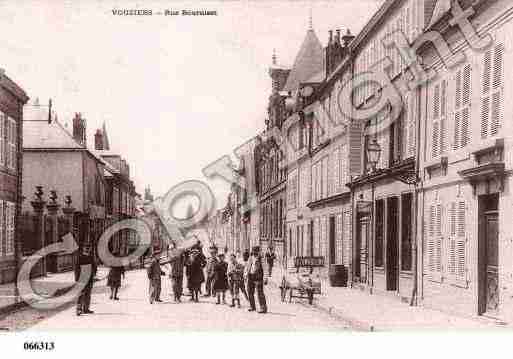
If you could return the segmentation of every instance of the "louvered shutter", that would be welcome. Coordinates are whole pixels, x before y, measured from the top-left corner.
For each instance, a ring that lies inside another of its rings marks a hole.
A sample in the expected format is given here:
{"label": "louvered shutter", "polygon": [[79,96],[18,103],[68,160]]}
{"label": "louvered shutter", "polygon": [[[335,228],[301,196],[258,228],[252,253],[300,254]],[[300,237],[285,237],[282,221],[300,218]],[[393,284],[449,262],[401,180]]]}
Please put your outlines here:
{"label": "louvered shutter", "polygon": [[0,200],[0,256],[2,256],[5,252],[5,237],[6,239],[5,232],[5,219],[4,210],[4,201]]}
{"label": "louvered shutter", "polygon": [[459,280],[466,281],[466,244],[467,240],[466,227],[466,202],[460,201],[458,204],[457,222],[456,235],[457,233],[456,246],[456,276]]}
{"label": "louvered shutter", "polygon": [[427,272],[431,277],[435,269],[435,265],[434,267],[435,259],[435,247],[434,243],[435,235],[435,225],[436,211],[435,206],[431,205],[429,208],[429,217],[427,235],[426,257],[427,256],[425,263],[427,264]]}
{"label": "louvered shutter", "polygon": [[0,114],[0,166],[4,166],[6,165],[5,152],[5,144],[6,142],[4,138],[5,138],[5,128],[4,115],[1,111]]}
{"label": "louvered shutter", "polygon": [[448,111],[447,104],[447,89],[448,85],[447,80],[442,80],[441,84],[440,105],[440,132],[439,143],[440,153],[442,154],[446,152],[447,132],[447,115]]}
{"label": "louvered shutter", "polygon": [[327,246],[327,216],[323,216],[321,219],[322,223],[322,235],[320,245],[320,255],[326,258],[326,256],[327,250],[326,252]]}
{"label": "louvered shutter", "polygon": [[329,158],[327,157],[325,157],[323,161],[323,165],[324,177],[325,178],[324,183],[324,189],[323,194],[324,192],[324,197],[322,198],[325,198],[329,196],[328,193],[329,182],[330,178],[329,173]]}
{"label": "louvered shutter", "polygon": [[332,183],[333,190],[333,194],[337,194],[340,193],[341,189],[341,181],[340,160],[340,152],[341,152],[340,148],[337,148],[333,156],[333,169],[332,167],[333,174],[332,179],[333,177],[333,185]]}
{"label": "louvered shutter", "polygon": [[439,143],[440,133],[440,84],[434,85],[433,94],[433,106],[432,129],[432,158],[436,158],[440,153]]}
{"label": "louvered shutter", "polygon": [[9,210],[8,213],[8,223],[7,236],[5,254],[8,255],[13,255],[14,253],[14,243],[15,221],[15,205],[16,204],[7,202]]}
{"label": "louvered shutter", "polygon": [[504,64],[504,53],[505,49],[503,43],[498,43],[493,48],[486,51],[483,57],[482,82],[481,105],[481,139],[497,136],[501,127],[503,112],[503,108]]}
{"label": "louvered shutter", "polygon": [[348,264],[351,262],[350,259],[352,256],[351,248],[352,238],[352,219],[350,210],[345,210],[343,218],[343,228],[344,226],[343,235],[343,262]]}
{"label": "louvered shutter", "polygon": [[455,97],[454,129],[453,148],[455,150],[466,147],[470,140],[470,133],[471,109],[470,111],[472,92],[471,86],[472,82],[472,68],[471,64],[466,64],[464,67],[456,72],[455,85],[456,90]]}
{"label": "louvered shutter", "polygon": [[343,234],[343,215],[339,213],[336,217],[336,229],[335,233],[336,233],[335,243],[336,247],[335,254],[336,254],[335,261],[336,264],[344,264],[343,257],[343,239],[344,241]]}
{"label": "louvered shutter", "polygon": [[449,238],[448,243],[449,247],[448,260],[448,269],[447,271],[450,276],[456,276],[456,264],[457,260],[456,245],[456,237],[457,217],[456,202],[451,202],[449,210]]}
{"label": "louvered shutter", "polygon": [[439,203],[436,207],[436,239],[435,246],[436,244],[435,265],[435,270],[437,274],[441,275],[442,271],[442,248],[443,244],[442,229],[442,207]]}

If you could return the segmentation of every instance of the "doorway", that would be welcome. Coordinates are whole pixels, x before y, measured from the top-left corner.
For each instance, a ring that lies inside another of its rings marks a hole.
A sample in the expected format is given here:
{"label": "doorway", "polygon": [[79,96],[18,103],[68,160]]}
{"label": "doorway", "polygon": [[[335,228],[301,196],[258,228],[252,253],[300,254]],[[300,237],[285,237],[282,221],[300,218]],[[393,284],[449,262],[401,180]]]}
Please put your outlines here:
{"label": "doorway", "polygon": [[499,248],[498,244],[499,230],[498,194],[493,195],[488,195],[480,197],[480,212],[481,214],[479,223],[480,227],[479,234],[479,298],[478,302],[479,310],[479,314],[494,316],[498,314],[500,306],[499,274],[498,269]]}
{"label": "doorway", "polygon": [[335,217],[331,216],[333,217],[329,217],[329,265],[334,264],[336,263],[335,256],[336,252],[335,245],[335,240],[336,236],[335,229],[336,231],[335,224]]}
{"label": "doorway", "polygon": [[361,216],[358,220],[358,229],[356,237],[355,250],[355,264],[355,278],[362,283],[366,283],[367,275],[367,246],[369,238],[369,216]]}
{"label": "doorway", "polygon": [[392,291],[398,290],[398,283],[399,245],[398,219],[399,219],[398,197],[392,197],[387,199],[387,225],[386,248],[386,286],[387,290]]}

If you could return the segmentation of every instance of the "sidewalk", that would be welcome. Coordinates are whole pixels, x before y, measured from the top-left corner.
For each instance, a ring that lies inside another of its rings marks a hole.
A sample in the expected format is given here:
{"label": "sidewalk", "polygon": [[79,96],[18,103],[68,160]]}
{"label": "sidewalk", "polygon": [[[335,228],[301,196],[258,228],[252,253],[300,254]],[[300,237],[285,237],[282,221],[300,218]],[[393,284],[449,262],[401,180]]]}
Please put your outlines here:
{"label": "sidewalk", "polygon": [[[354,328],[368,331],[413,330],[422,330],[487,329],[499,329],[505,327],[494,322],[457,316],[420,306],[413,307],[396,299],[377,294],[372,295],[356,289],[341,287],[330,287],[328,281],[322,281],[322,294],[314,297],[314,307],[330,314],[347,323]],[[281,268],[274,268],[271,281],[274,285],[280,286],[283,272]],[[303,304],[308,305],[305,299]]]}
{"label": "sidewalk", "polygon": [[[67,271],[69,272],[57,273],[48,273],[46,277],[33,278],[32,283],[32,287],[35,292],[43,295],[47,295],[56,291],[55,295],[59,295],[67,290],[75,284],[74,271]],[[9,283],[0,285],[0,314],[8,313],[10,311],[14,310],[19,307],[22,307],[31,303],[26,303],[22,302],[21,298],[15,298],[15,283]],[[101,280],[103,278],[107,275],[108,269],[99,266],[96,277]]]}

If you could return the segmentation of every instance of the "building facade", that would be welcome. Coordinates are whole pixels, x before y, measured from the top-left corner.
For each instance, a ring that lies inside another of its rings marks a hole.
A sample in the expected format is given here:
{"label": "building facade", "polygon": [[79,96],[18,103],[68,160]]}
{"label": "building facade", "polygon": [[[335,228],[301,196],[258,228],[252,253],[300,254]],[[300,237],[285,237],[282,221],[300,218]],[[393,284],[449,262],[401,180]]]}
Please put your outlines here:
{"label": "building facade", "polygon": [[23,203],[23,212],[32,212],[31,202],[36,186],[42,186],[45,193],[55,189],[60,198],[69,195],[76,211],[74,216],[75,236],[80,246],[86,243],[94,245],[98,240],[103,232],[105,224],[105,200],[104,161],[87,148],[86,141],[86,121],[78,112],[74,117],[72,134],[60,123],[48,107],[37,104],[26,106],[27,115],[23,122],[23,196],[28,199]]}
{"label": "building facade", "polygon": [[22,155],[23,137],[23,106],[29,100],[22,88],[2,73],[0,77],[0,284],[11,282],[15,280],[20,248],[18,219],[21,211],[22,195],[21,191],[23,163]]}

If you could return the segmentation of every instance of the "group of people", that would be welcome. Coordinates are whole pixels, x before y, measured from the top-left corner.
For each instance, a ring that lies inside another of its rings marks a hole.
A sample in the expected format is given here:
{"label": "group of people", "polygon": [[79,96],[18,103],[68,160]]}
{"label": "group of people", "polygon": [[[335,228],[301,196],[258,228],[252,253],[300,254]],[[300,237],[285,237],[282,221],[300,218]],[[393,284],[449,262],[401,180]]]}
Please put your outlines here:
{"label": "group of people", "polygon": [[[216,297],[216,304],[226,304],[226,292],[230,291],[231,301],[230,307],[241,307],[240,292],[244,295],[250,306],[249,311],[256,311],[255,292],[256,292],[259,304],[259,313],[266,313],[268,309],[263,287],[266,282],[259,246],[252,247],[251,253],[246,250],[239,259],[236,253],[230,254],[227,262],[225,252],[219,252],[214,245],[209,248],[209,258],[204,256],[201,243],[198,241],[193,247],[187,250],[179,250],[174,246],[171,250],[169,265],[169,276],[171,280],[174,302],[180,302],[183,295],[183,281],[184,273],[187,280],[187,285],[191,297],[190,301],[198,302],[203,283],[205,283],[205,293],[202,297]],[[154,253],[153,259],[147,270],[148,277],[150,284],[150,303],[160,302],[161,278],[165,273],[161,268],[160,253]],[[274,254],[272,250],[270,255],[266,255],[270,276],[272,269],[272,263],[269,267],[269,259],[274,262]]]}
{"label": "group of people", "polygon": [[[180,302],[183,295],[183,283],[184,273],[187,280],[187,286],[191,297],[191,301],[198,302],[202,289],[202,284],[205,283],[205,293],[203,297],[213,297],[217,299],[216,304],[226,304],[226,292],[230,291],[231,301],[230,307],[241,307],[240,294],[244,296],[250,305],[249,311],[256,311],[255,292],[256,292],[260,308],[259,313],[267,313],[267,304],[264,289],[266,282],[259,246],[252,247],[251,253],[245,250],[241,259],[239,254],[231,253],[227,262],[225,256],[227,249],[219,253],[216,246],[212,245],[209,249],[209,258],[204,255],[200,240],[192,248],[185,250],[177,249],[174,244],[169,257],[169,277],[171,281],[174,302]],[[97,268],[91,246],[85,246],[81,249],[75,270],[75,278],[78,282],[84,265],[91,269],[91,273],[87,273],[86,283],[78,298],[76,311],[77,315],[94,313],[90,308],[92,289]],[[147,276],[149,280],[149,299],[151,304],[162,301],[160,297],[162,285],[161,277],[166,275],[161,266],[159,252],[155,252],[147,271]],[[118,294],[122,279],[125,275],[124,267],[111,267],[108,276],[107,285],[110,289],[110,300],[119,300]],[[268,275],[271,276],[275,256],[273,250],[268,248],[265,258],[268,270]]]}

